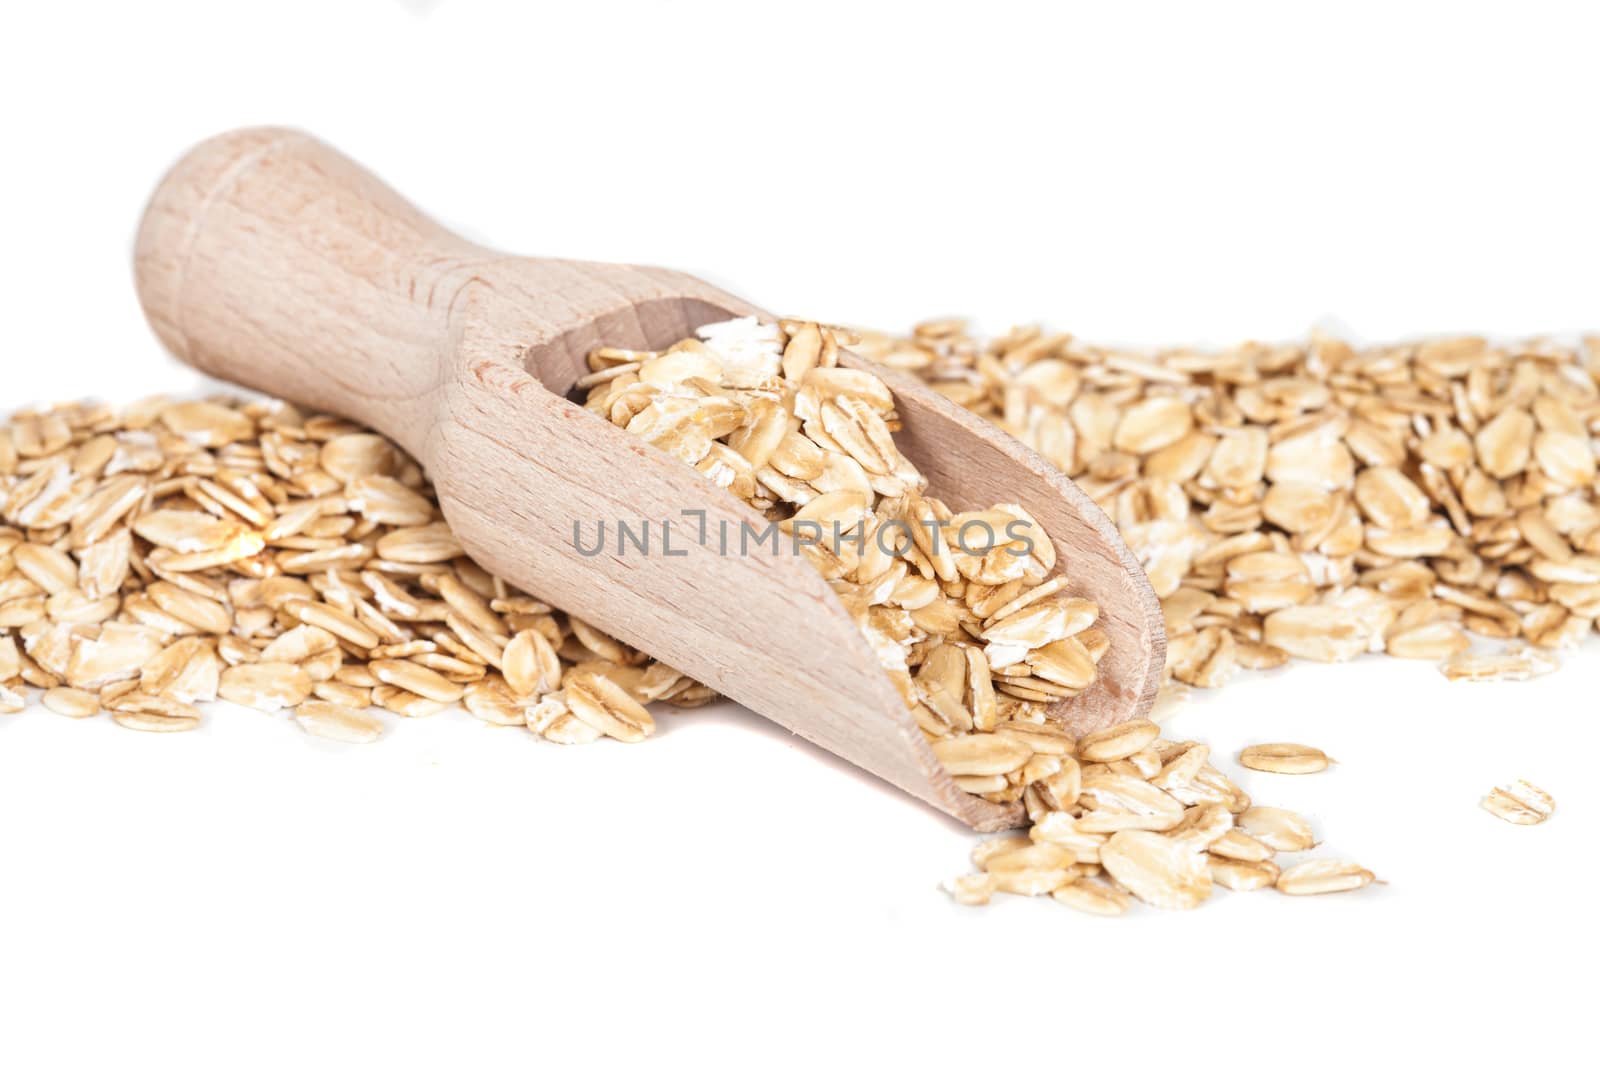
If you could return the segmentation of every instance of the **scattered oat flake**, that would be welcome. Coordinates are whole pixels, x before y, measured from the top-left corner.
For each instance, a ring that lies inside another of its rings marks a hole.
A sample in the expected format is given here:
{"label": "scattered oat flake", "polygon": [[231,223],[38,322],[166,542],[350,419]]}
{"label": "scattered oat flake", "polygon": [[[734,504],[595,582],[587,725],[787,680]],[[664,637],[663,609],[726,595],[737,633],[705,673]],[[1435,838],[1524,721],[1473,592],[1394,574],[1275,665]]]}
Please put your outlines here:
{"label": "scattered oat flake", "polygon": [[352,743],[367,743],[377,740],[383,732],[382,723],[376,715],[365,709],[354,708],[326,701],[312,700],[295,707],[295,717],[307,733],[329,740]]}
{"label": "scattered oat flake", "polygon": [[1183,842],[1148,831],[1124,830],[1113,834],[1100,850],[1101,864],[1118,885],[1146,903],[1163,908],[1184,909],[1196,907],[1210,895],[1212,881],[1205,856],[1187,847]]}
{"label": "scattered oat flake", "polygon": [[1315,773],[1327,769],[1331,761],[1323,751],[1310,746],[1291,743],[1271,743],[1250,746],[1241,751],[1239,758],[1240,764],[1250,769],[1272,773],[1293,775]]}
{"label": "scattered oat flake", "polygon": [[1494,788],[1482,799],[1481,806],[1499,819],[1517,825],[1534,825],[1544,822],[1554,813],[1556,805],[1554,798],[1548,793],[1525,780],[1519,780],[1512,785]]}
{"label": "scattered oat flake", "polygon": [[1439,670],[1450,680],[1482,681],[1524,681],[1553,671],[1558,665],[1556,658],[1548,653],[1528,646],[1509,652],[1478,654],[1463,651],[1440,663]]}
{"label": "scattered oat flake", "polygon": [[1337,860],[1312,860],[1300,863],[1285,870],[1277,877],[1276,888],[1282,893],[1295,896],[1319,895],[1349,891],[1365,887],[1375,880],[1374,873],[1353,863]]}

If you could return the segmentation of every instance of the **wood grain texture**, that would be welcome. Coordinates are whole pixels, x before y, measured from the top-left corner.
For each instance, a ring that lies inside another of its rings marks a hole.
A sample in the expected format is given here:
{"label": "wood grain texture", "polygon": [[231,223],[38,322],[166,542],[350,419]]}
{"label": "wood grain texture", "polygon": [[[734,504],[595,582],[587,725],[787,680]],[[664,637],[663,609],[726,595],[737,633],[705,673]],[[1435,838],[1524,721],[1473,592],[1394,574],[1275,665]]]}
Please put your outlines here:
{"label": "wood grain texture", "polygon": [[[153,328],[176,356],[213,375],[372,425],[422,461],[456,536],[477,562],[979,830],[1020,824],[1018,805],[996,806],[960,792],[941,767],[836,596],[802,557],[762,552],[723,554],[715,535],[698,544],[699,511],[712,531],[758,520],[755,512],[678,461],[564,399],[594,345],[661,348],[709,321],[763,312],[688,275],[664,269],[504,256],[465,241],[438,226],[353,162],[303,133],[249,128],[205,141],[175,166],[152,197],[139,233],[135,266],[140,298]],[[955,508],[1019,501],[1048,528],[1075,586],[1101,602],[1111,647],[1103,662],[1104,683],[1059,711],[1074,723],[1090,728],[1143,713],[1154,698],[1165,645],[1156,597],[1104,514],[1064,477],[1025,447],[920,385],[847,356],[891,383],[905,424],[902,448]],[[573,541],[575,520],[591,533],[601,520],[634,524],[673,522],[673,551],[581,553]]]}

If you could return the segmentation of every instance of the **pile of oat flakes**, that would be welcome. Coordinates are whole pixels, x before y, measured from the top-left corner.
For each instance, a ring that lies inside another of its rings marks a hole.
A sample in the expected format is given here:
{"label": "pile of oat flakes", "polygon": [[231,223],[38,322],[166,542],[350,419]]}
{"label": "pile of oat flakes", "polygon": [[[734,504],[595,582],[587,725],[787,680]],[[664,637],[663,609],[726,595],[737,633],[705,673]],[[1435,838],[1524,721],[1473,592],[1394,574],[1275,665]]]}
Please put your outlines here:
{"label": "pile of oat flakes", "polygon": [[[1028,327],[987,343],[971,337],[957,321],[920,325],[909,338],[867,336],[855,351],[920,376],[954,401],[990,419],[1059,466],[1111,515],[1145,567],[1165,609],[1171,676],[1190,686],[1219,686],[1241,668],[1273,668],[1293,657],[1330,663],[1369,652],[1437,661],[1450,678],[1526,678],[1555,668],[1555,651],[1575,645],[1600,622],[1600,500],[1596,493],[1596,441],[1600,434],[1600,337],[1575,346],[1540,340],[1505,346],[1470,337],[1358,348],[1329,336],[1284,346],[1249,343],[1224,351],[1175,350],[1148,355],[1102,348]],[[1485,655],[1472,651],[1472,634],[1503,643]]]}
{"label": "pile of oat flakes", "polygon": [[[1028,836],[999,837],[978,847],[979,873],[954,880],[949,891],[964,904],[986,903],[994,892],[1043,895],[1094,914],[1120,914],[1135,897],[1160,907],[1191,908],[1208,897],[1215,883],[1239,890],[1275,886],[1287,894],[1309,895],[1360,888],[1375,877],[1360,866],[1327,859],[1301,863],[1283,872],[1273,857],[1314,846],[1309,826],[1293,813],[1261,808],[1210,763],[1207,745],[1166,741],[1150,720],[1130,721],[1079,739],[1046,715],[1054,700],[1069,700],[1092,682],[1106,644],[1092,600],[1072,595],[1070,560],[1055,576],[1055,552],[1026,511],[1003,502],[984,511],[951,513],[894,445],[894,398],[875,377],[835,365],[839,346],[856,340],[814,323],[738,320],[709,326],[661,353],[602,349],[591,354],[586,406],[622,428],[672,453],[797,535],[802,518],[855,531],[855,540],[802,549],[849,609],[941,761],[960,787],[992,801],[1023,800],[1032,826]],[[1326,756],[1304,746],[1274,745],[1244,752],[1245,765],[1285,773],[1312,773],[1327,766]],[[967,528],[1018,534],[976,555],[960,537]]]}
{"label": "pile of oat flakes", "polygon": [[589,356],[593,372],[578,382],[590,410],[691,465],[801,541],[801,553],[830,582],[959,787],[998,803],[1049,790],[1064,732],[1046,719],[1050,704],[1076,696],[1093,683],[1107,643],[1094,602],[1067,592],[1068,575],[1056,573],[1055,548],[1029,513],[1013,503],[958,514],[927,492],[926,480],[900,452],[892,435],[899,425],[892,394],[876,375],[836,365],[839,346],[854,337],[809,321],[767,324],[744,318],[708,326],[662,353],[601,348]]}
{"label": "pile of oat flakes", "polygon": [[526,727],[553,741],[640,740],[654,729],[642,702],[661,701],[688,708],[714,698],[712,691],[489,575],[468,561],[446,526],[418,466],[383,438],[331,417],[303,414],[280,402],[153,400],[119,411],[99,405],[67,405],[14,417],[0,436],[0,710],[22,711],[26,684],[40,688],[44,706],[70,717],[91,717],[104,708],[119,725],[152,732],[182,732],[199,724],[201,703],[220,698],[269,712],[288,708],[310,733],[342,741],[371,741],[383,731],[374,707],[407,717],[429,716],[457,702],[483,721]]}
{"label": "pile of oat flakes", "polygon": [[[1280,873],[1273,857],[1313,845],[1305,820],[1252,802],[1210,762],[1206,745],[1168,741],[1147,721],[1074,740],[1043,712],[1091,684],[1105,644],[1092,601],[1074,593],[1043,536],[1032,554],[946,552],[927,538],[928,519],[1037,529],[1015,505],[952,516],[894,445],[894,399],[874,377],[836,366],[839,344],[911,372],[1028,443],[1067,472],[1118,522],[1161,596],[1170,637],[1169,676],[1178,685],[1219,686],[1240,668],[1272,668],[1294,657],[1334,662],[1370,651],[1438,660],[1451,678],[1527,677],[1547,670],[1600,620],[1600,506],[1594,487],[1600,407],[1592,346],[1496,346],[1470,338],[1358,349],[1337,340],[1143,356],[1025,329],[985,344],[952,321],[925,325],[908,338],[850,335],[809,322],[719,324],[661,354],[597,350],[585,386],[591,410],[677,455],[773,519],[881,523],[904,516],[914,541],[889,554],[868,541],[803,549],[844,600],[939,755],[964,789],[993,800],[1024,800],[1032,832],[985,843],[974,857],[982,871],[952,883],[957,898],[976,903],[995,891],[1040,894],[1101,914],[1125,909],[1129,893],[1160,906],[1193,906],[1216,884],[1304,893],[1359,887],[1372,873],[1336,861],[1306,861]],[[655,700],[687,708],[714,698],[712,691],[475,567],[452,538],[416,463],[361,427],[271,402],[152,400],[121,410],[76,404],[14,416],[0,436],[0,711],[22,711],[32,685],[50,710],[156,732],[193,729],[202,703],[218,697],[268,711],[288,709],[310,733],[351,742],[377,738],[386,712],[420,717],[460,702],[474,716],[565,743],[649,737]],[[1522,782],[1485,804],[1513,822],[1542,821],[1554,802]],[[1318,753],[1256,754],[1314,770]],[[1473,634],[1501,645],[1476,652]]]}

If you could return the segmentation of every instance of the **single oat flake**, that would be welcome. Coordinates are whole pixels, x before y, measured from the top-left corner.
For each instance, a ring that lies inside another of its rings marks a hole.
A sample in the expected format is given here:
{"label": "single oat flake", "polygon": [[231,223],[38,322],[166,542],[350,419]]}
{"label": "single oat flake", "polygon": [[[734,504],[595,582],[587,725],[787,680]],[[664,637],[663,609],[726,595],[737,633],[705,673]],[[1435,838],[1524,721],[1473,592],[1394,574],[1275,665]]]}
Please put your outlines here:
{"label": "single oat flake", "polygon": [[1246,748],[1238,755],[1240,764],[1250,769],[1272,773],[1293,775],[1315,773],[1325,770],[1332,763],[1325,753],[1313,747],[1294,743],[1255,744]]}
{"label": "single oat flake", "polygon": [[1496,788],[1483,798],[1481,805],[1486,811],[1507,822],[1517,825],[1534,825],[1544,822],[1554,813],[1556,805],[1554,798],[1548,793],[1525,780],[1519,780],[1512,785]]}
{"label": "single oat flake", "polygon": [[1374,873],[1353,863],[1337,860],[1314,860],[1300,863],[1283,871],[1276,879],[1275,885],[1279,892],[1293,896],[1306,896],[1345,892],[1363,888],[1375,880]]}

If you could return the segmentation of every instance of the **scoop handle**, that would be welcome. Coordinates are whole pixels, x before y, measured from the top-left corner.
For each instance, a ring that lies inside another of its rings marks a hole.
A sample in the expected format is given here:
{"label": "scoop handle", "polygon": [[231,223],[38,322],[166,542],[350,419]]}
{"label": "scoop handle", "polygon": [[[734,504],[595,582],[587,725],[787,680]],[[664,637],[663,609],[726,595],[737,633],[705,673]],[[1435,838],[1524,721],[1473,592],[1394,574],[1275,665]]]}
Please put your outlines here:
{"label": "scoop handle", "polygon": [[453,302],[491,253],[441,228],[358,164],[305,133],[275,127],[232,131],[200,143],[175,165],[157,188],[143,216],[136,243],[135,272],[140,303],[158,336],[175,355],[210,375],[366,422],[415,452],[426,432],[445,356],[454,346]]}

